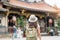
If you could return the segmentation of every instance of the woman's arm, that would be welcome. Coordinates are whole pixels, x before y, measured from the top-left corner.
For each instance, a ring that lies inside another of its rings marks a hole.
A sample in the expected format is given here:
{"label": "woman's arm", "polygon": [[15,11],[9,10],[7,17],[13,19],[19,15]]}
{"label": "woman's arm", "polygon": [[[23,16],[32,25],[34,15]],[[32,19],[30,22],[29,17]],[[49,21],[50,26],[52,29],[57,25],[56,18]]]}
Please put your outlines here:
{"label": "woman's arm", "polygon": [[37,30],[38,38],[41,40],[40,28],[40,26],[37,22]]}
{"label": "woman's arm", "polygon": [[37,26],[38,37],[40,40],[41,40],[40,28],[38,27]]}

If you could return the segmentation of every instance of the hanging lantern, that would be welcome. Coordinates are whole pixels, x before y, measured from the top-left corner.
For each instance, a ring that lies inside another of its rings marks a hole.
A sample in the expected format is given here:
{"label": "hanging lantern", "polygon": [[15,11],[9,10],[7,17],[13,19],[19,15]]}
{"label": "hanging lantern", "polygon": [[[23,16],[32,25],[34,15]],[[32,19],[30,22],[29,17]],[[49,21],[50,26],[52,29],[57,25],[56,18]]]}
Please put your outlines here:
{"label": "hanging lantern", "polygon": [[16,21],[16,16],[13,16],[13,21]]}

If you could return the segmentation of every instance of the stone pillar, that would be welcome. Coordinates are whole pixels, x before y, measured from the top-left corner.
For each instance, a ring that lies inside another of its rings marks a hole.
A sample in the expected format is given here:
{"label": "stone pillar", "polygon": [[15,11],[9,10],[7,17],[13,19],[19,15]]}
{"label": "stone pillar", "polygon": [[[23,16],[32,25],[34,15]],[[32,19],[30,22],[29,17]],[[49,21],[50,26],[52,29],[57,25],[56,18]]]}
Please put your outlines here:
{"label": "stone pillar", "polygon": [[6,28],[6,32],[8,32],[8,17],[7,15],[5,20],[7,21],[5,22]]}
{"label": "stone pillar", "polygon": [[8,10],[6,14],[7,14],[6,17],[6,32],[8,32],[8,21],[9,9],[7,7]]}
{"label": "stone pillar", "polygon": [[1,22],[2,26],[6,26],[5,23],[6,25],[5,21],[6,21],[4,16],[3,18],[2,16],[2,18]]}

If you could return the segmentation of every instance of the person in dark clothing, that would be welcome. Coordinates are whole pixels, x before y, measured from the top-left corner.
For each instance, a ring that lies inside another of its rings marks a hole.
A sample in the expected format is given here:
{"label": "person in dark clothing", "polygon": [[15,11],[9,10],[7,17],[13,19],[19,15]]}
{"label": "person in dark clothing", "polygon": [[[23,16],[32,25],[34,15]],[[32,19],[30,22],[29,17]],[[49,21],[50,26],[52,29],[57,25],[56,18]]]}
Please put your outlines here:
{"label": "person in dark clothing", "polygon": [[13,26],[13,22],[8,22],[8,24],[11,28]]}
{"label": "person in dark clothing", "polygon": [[13,33],[13,25],[15,25],[12,20],[11,18],[8,23],[8,31],[9,33]]}
{"label": "person in dark clothing", "polygon": [[13,27],[13,31],[12,40],[15,40],[13,39],[17,38],[17,29],[15,25]]}
{"label": "person in dark clothing", "polygon": [[54,18],[50,16],[47,16],[46,19],[46,23],[48,28],[49,26],[49,19],[53,19],[52,20],[51,26],[54,27]]}
{"label": "person in dark clothing", "polygon": [[[49,35],[53,36],[54,34],[54,29],[53,31],[54,27],[54,18],[50,16],[47,16],[46,19],[46,26],[47,24],[46,28],[47,26],[47,31],[49,34]],[[52,29],[52,30],[51,31],[51,29]]]}

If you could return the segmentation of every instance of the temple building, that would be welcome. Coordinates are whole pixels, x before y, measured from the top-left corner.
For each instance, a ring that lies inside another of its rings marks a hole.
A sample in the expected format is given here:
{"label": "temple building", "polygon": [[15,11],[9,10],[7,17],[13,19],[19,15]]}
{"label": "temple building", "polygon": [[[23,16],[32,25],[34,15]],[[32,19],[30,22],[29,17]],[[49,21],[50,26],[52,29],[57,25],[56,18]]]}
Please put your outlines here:
{"label": "temple building", "polygon": [[[12,18],[14,15],[17,19],[19,16],[24,16],[24,21],[28,20],[28,19],[31,14],[35,14],[36,16],[37,18],[38,16],[39,21],[38,19],[40,25],[41,23],[40,24],[41,21],[39,20],[44,20],[45,22],[45,18],[48,16],[53,16],[55,20],[57,18],[58,18],[57,14],[58,14],[59,11],[60,13],[60,10],[57,9],[45,3],[44,0],[38,1],[37,2],[35,1],[31,2],[26,0],[5,0],[7,1],[3,0],[0,0],[0,26],[2,27],[3,26],[7,28],[5,30],[7,31],[9,27],[9,26],[13,26],[14,25],[10,25],[10,20],[12,22]],[[12,23],[12,24],[13,24],[14,23]],[[46,25],[45,24],[45,26],[46,26]],[[44,28],[45,28],[45,27],[44,26]]]}

